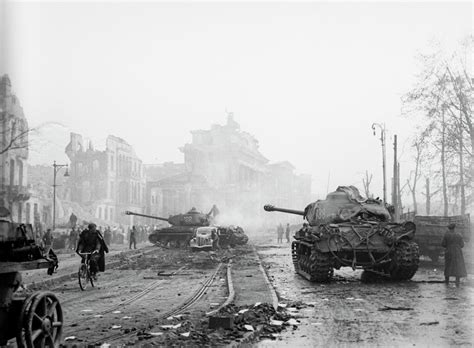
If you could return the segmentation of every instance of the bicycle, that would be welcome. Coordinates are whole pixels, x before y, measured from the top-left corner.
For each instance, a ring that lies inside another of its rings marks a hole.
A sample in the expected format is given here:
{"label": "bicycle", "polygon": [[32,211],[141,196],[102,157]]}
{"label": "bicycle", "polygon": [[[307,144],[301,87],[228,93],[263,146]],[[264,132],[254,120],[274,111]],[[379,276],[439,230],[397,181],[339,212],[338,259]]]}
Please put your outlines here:
{"label": "bicycle", "polygon": [[78,277],[79,285],[82,291],[83,291],[88,287],[88,283],[90,283],[93,288],[94,286],[94,280],[90,270],[90,263],[91,255],[94,253],[88,252],[84,253],[77,253],[81,256],[85,258],[84,262],[80,265],[78,273]]}

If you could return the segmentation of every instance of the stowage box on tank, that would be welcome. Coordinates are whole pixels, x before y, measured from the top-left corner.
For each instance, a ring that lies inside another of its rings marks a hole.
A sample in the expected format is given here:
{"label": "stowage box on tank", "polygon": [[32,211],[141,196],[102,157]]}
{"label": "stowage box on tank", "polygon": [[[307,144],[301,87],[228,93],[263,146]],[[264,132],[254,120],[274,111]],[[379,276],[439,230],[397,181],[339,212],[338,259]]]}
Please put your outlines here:
{"label": "stowage box on tank", "polygon": [[333,275],[333,270],[345,267],[359,268],[387,276],[395,280],[407,280],[412,278],[418,269],[419,259],[419,249],[417,244],[414,240],[415,226],[412,222],[400,223],[390,222],[391,218],[390,214],[381,201],[363,198],[355,186],[339,186],[336,191],[328,194],[326,200],[319,200],[308,205],[304,211],[277,208],[270,205],[263,207],[267,211],[279,211],[303,216],[307,221],[300,230],[296,232],[292,246],[292,254],[295,271],[310,281],[323,282],[329,281]]}

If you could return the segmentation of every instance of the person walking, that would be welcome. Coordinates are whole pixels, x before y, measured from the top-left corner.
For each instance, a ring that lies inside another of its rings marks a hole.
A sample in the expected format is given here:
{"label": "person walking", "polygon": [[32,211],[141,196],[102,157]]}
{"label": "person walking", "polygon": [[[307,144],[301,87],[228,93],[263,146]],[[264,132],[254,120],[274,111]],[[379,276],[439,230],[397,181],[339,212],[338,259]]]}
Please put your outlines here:
{"label": "person walking", "polygon": [[75,227],[72,227],[72,228],[69,235],[69,246],[68,246],[70,250],[75,250],[76,248],[78,236],[78,232],[77,232]]}
{"label": "person walking", "polygon": [[44,246],[45,250],[45,254],[48,255],[50,250],[51,250],[53,240],[53,236],[51,230],[52,229],[47,229],[47,230],[42,239],[43,239]]}
{"label": "person walking", "polygon": [[277,243],[281,244],[282,242],[283,235],[284,231],[282,224],[280,223],[277,228]]}
{"label": "person walking", "polygon": [[131,231],[130,229],[129,242],[129,249],[132,249],[132,244],[134,245],[134,249],[136,249],[136,235],[137,233],[135,225],[134,227],[133,225]]}
{"label": "person walking", "polygon": [[449,284],[449,279],[451,276],[455,277],[455,280],[457,287],[460,283],[460,277],[466,277],[467,275],[463,254],[462,249],[464,246],[464,242],[462,237],[459,233],[455,232],[456,225],[452,223],[448,225],[448,230],[445,234],[442,241],[441,245],[445,248],[445,268],[444,272],[446,284]]}
{"label": "person walking", "polygon": [[290,225],[291,224],[287,223],[285,234],[287,242],[288,244],[290,241]]}
{"label": "person walking", "polygon": [[112,237],[112,233],[110,227],[111,226],[107,226],[107,227],[104,232],[104,240],[107,246],[109,246],[111,245]]}

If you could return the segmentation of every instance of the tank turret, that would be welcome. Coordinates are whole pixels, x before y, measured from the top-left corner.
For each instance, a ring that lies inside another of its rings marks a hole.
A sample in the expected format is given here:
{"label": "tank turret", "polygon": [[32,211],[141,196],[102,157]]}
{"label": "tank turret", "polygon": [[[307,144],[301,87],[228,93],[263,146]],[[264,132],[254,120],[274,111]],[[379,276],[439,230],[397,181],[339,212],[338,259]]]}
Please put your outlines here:
{"label": "tank turret", "polygon": [[126,211],[125,214],[128,215],[139,216],[158,220],[165,221],[174,226],[182,226],[201,227],[210,226],[212,218],[209,214],[205,214],[198,211],[193,207],[191,210],[184,214],[171,215],[169,218],[167,218],[151,215],[142,214],[129,211]]}

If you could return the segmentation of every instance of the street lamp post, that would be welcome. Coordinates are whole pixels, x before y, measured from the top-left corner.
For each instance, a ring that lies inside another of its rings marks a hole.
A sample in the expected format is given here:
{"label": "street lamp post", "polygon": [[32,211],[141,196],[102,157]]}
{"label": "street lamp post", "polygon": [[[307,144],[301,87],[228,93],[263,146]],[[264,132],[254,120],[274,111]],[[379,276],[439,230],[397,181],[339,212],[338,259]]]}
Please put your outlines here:
{"label": "street lamp post", "polygon": [[373,123],[372,128],[374,136],[376,135],[376,127],[379,128],[380,132],[380,139],[382,147],[383,165],[383,199],[384,205],[387,201],[386,196],[386,150],[385,145],[386,133],[385,124]]}
{"label": "street lamp post", "polygon": [[52,219],[53,225],[53,232],[55,229],[56,209],[56,185],[57,187],[56,180],[57,174],[61,168],[66,168],[66,172],[65,172],[64,176],[67,177],[69,176],[68,169],[68,165],[66,164],[56,164],[56,161],[54,161],[53,166],[54,175],[53,176],[53,215]]}

